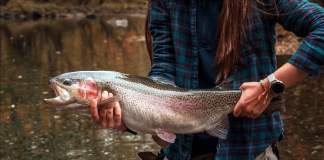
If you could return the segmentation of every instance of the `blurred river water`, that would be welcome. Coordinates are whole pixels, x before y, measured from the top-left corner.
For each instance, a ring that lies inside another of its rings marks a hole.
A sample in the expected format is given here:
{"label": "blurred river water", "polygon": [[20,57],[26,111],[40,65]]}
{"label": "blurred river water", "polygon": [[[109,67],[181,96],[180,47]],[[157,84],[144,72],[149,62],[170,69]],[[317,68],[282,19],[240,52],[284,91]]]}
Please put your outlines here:
{"label": "blurred river water", "polygon": [[[86,19],[72,20],[60,19],[56,20],[46,19],[35,21],[1,21],[0,26],[1,79],[0,96],[0,160],[23,159],[131,159],[135,159],[135,153],[143,150],[156,152],[160,149],[152,140],[150,135],[143,134],[133,135],[126,133],[118,133],[95,126],[90,117],[81,115],[68,111],[60,111],[45,105],[42,99],[54,97],[54,93],[47,85],[49,79],[62,73],[81,70],[111,70],[143,76],[147,76],[150,66],[149,57],[146,50],[144,35],[144,26],[145,16],[141,14],[133,14],[131,15],[115,15],[98,17],[94,19]],[[285,126],[284,139],[279,145],[281,158],[285,160],[292,159],[323,159],[324,155],[324,77],[308,77],[287,90],[284,95],[287,111],[282,115]],[[286,62],[289,56],[278,56],[278,64],[281,65]]]}

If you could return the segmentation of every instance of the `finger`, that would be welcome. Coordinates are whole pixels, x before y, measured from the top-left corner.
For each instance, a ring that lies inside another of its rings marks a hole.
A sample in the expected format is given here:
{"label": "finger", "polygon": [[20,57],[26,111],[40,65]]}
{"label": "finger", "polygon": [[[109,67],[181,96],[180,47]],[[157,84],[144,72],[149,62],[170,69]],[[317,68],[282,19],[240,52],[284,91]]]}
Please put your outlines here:
{"label": "finger", "polygon": [[98,125],[99,125],[103,127],[107,127],[106,114],[106,110],[100,110],[99,113],[99,118]]}
{"label": "finger", "polygon": [[239,88],[242,92],[242,94],[239,100],[234,108],[233,113],[233,114],[235,117],[239,117],[242,113],[243,112],[243,108],[240,102],[241,99],[243,94],[244,82]]}
{"label": "finger", "polygon": [[237,103],[233,111],[233,115],[236,117],[239,117],[242,113],[242,107],[238,104],[240,103]]}
{"label": "finger", "polygon": [[254,111],[252,115],[250,116],[254,119],[258,117],[263,113],[259,111]]}
{"label": "finger", "polygon": [[106,111],[105,119],[106,118],[105,120],[107,124],[107,127],[110,128],[114,128],[115,127],[113,117],[114,112],[114,108],[110,108],[112,109],[108,109],[104,110]]}
{"label": "finger", "polygon": [[113,97],[113,94],[112,93],[108,93],[108,98]]}
{"label": "finger", "polygon": [[249,117],[251,116],[247,113],[243,111],[242,112],[239,116],[242,117]]}
{"label": "finger", "polygon": [[251,111],[249,111],[248,112],[247,107],[244,106],[242,102],[241,104],[240,100],[236,105],[233,111],[233,115],[236,117],[249,117],[247,116],[251,115]]}
{"label": "finger", "polygon": [[257,118],[257,117],[260,115],[255,112],[253,112],[249,114],[249,117],[253,119]]}
{"label": "finger", "polygon": [[90,110],[91,116],[94,122],[97,124],[99,120],[99,118],[97,106],[97,100],[95,99],[93,99],[90,104]]}
{"label": "finger", "polygon": [[255,119],[260,116],[258,115],[254,115],[250,118]]}
{"label": "finger", "polygon": [[103,91],[102,94],[102,99],[100,100],[104,100],[108,98],[109,96],[108,97],[109,93],[107,91]]}
{"label": "finger", "polygon": [[121,116],[121,110],[119,104],[120,103],[116,103],[116,107],[114,108],[114,112],[113,119],[116,126],[121,126],[122,122],[121,118],[122,114]]}
{"label": "finger", "polygon": [[[252,118],[253,118],[253,114],[249,113],[245,115],[245,117]],[[242,117],[243,117],[243,116],[242,115]]]}

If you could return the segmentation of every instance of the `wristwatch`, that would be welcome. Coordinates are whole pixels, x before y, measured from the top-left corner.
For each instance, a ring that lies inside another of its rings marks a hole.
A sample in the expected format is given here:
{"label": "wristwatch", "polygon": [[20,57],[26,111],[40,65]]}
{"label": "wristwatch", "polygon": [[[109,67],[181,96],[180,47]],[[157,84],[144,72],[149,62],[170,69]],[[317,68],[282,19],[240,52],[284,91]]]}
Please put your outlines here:
{"label": "wristwatch", "polygon": [[267,77],[269,81],[270,87],[269,86],[270,93],[271,93],[277,97],[281,96],[284,92],[285,90],[285,86],[283,82],[277,79],[276,78],[273,73],[271,74]]}

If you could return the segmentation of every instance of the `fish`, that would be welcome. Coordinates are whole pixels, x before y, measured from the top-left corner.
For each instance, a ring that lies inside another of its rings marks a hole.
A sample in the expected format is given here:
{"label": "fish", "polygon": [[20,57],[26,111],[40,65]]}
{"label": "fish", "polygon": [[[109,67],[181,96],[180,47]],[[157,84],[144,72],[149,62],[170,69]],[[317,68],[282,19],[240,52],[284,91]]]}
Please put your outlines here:
{"label": "fish", "polygon": [[[173,143],[176,138],[176,134],[183,134],[205,132],[212,136],[217,137],[222,139],[226,139],[229,128],[229,122],[228,115],[232,112],[242,93],[242,90],[234,90],[230,83],[222,83],[213,88],[207,89],[189,89],[177,87],[172,81],[159,77],[148,78],[135,75],[122,73],[114,71],[78,71],[64,73],[55,77],[50,80],[48,85],[54,90],[56,97],[52,98],[44,99],[44,103],[53,107],[64,110],[72,110],[82,114],[90,115],[90,101],[94,99],[98,100],[98,108],[110,103],[119,102],[123,121],[130,130],[140,133],[144,133],[159,137],[168,142]],[[278,98],[274,98],[263,113],[267,115],[277,111],[285,112],[285,107],[282,99]],[[105,100],[101,101],[101,93],[106,90],[114,95],[114,96]]]}

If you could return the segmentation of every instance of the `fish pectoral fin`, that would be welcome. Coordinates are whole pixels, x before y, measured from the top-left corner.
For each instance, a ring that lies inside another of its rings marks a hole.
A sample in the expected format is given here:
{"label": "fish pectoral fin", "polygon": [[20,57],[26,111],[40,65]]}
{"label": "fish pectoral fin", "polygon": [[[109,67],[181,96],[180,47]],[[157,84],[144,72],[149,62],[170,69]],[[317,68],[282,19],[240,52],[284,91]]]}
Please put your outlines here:
{"label": "fish pectoral fin", "polygon": [[220,119],[221,120],[217,122],[213,125],[204,131],[207,133],[212,136],[217,137],[221,139],[226,139],[228,131],[229,131],[229,123],[228,116],[224,114]]}
{"label": "fish pectoral fin", "polygon": [[109,98],[105,100],[103,100],[98,102],[97,105],[98,108],[107,107],[112,108],[116,106],[114,105],[109,105],[113,103],[119,102],[119,101],[118,97],[114,96]]}
{"label": "fish pectoral fin", "polygon": [[161,130],[157,130],[159,131],[156,131],[157,136],[163,140],[168,142],[170,143],[174,143],[175,139],[176,139],[176,135],[172,133]]}

